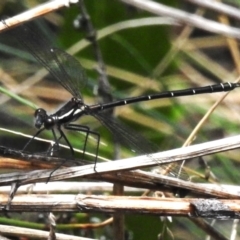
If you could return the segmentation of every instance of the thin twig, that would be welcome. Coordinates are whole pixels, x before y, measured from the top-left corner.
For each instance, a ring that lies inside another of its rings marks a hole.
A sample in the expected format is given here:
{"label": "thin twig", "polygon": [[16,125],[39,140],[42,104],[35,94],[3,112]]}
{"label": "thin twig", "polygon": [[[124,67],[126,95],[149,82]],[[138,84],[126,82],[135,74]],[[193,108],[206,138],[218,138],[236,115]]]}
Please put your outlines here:
{"label": "thin twig", "polygon": [[71,3],[72,4],[75,4],[79,1],[77,0],[52,0],[54,1],[49,1],[29,10],[26,11],[20,14],[16,15],[15,16],[5,20],[4,19],[5,23],[4,25],[0,20],[0,32],[7,29],[8,28],[15,27],[18,25],[44,15],[48,13],[56,11],[64,7],[69,7]]}
{"label": "thin twig", "polygon": [[[19,227],[12,226],[0,225],[0,233],[7,235],[19,237],[23,237],[30,238],[34,237],[34,239],[47,239],[49,233],[46,231],[32,229]],[[57,233],[56,236],[58,240],[95,240],[93,239],[87,238],[74,236],[70,235]]]}
{"label": "thin twig", "polygon": [[167,6],[159,3],[148,0],[120,0],[123,2],[132,5],[136,7],[152,13],[154,14],[175,18],[173,19],[178,20],[179,24],[183,23],[188,25],[197,27],[198,28],[203,29],[207,31],[225,35],[231,37],[240,39],[240,30],[236,28],[230,27],[201,17],[194,14],[192,14],[173,8]]}
{"label": "thin twig", "polygon": [[97,32],[94,27],[91,21],[90,15],[88,13],[83,0],[79,0],[79,3],[81,14],[79,21],[81,26],[82,26],[87,33],[86,37],[89,42],[90,40],[94,53],[94,55],[98,64],[98,71],[99,75],[98,86],[98,94],[103,98],[103,102],[107,102],[112,101],[112,97],[110,92],[111,90],[110,86],[106,72],[106,68],[101,51],[100,47],[97,40]]}
{"label": "thin twig", "polygon": [[[155,154],[142,156],[123,160],[119,160],[106,163],[99,163],[97,166],[97,172],[95,172],[92,165],[59,169],[54,172],[51,177],[51,181],[57,181],[71,178],[82,177],[92,178],[105,181],[113,182],[117,182],[125,185],[139,187],[143,187],[151,189],[168,188],[171,192],[171,187],[188,189],[203,194],[225,198],[233,197],[238,198],[239,196],[236,192],[232,192],[217,186],[213,188],[209,187],[203,187],[190,182],[181,180],[177,178],[172,178],[149,172],[150,173],[139,171],[116,173],[119,171],[159,165],[159,163],[171,163],[175,161],[180,161],[194,158],[195,157],[202,156],[237,148],[240,148],[240,136],[233,137],[224,139],[205,143],[182,148]],[[52,170],[39,170],[37,171],[33,171],[21,173],[9,173],[1,175],[0,185],[9,185],[16,182],[20,185],[39,182],[45,182],[49,177]]]}
{"label": "thin twig", "polygon": [[213,10],[220,13],[225,14],[236,19],[240,20],[240,13],[239,9],[223,3],[219,2],[215,0],[186,0],[192,3],[205,8]]}
{"label": "thin twig", "polygon": [[[149,197],[107,196],[109,195],[88,195],[80,194],[76,195],[66,194],[62,195],[58,194],[56,195],[50,194],[42,195],[16,195],[12,203],[9,211],[14,212],[50,212],[48,211],[60,212],[64,211],[71,212],[93,212],[112,213],[124,211],[126,213],[137,213],[164,216],[180,216],[201,217],[223,219],[240,218],[240,199],[212,199],[190,198],[171,198]],[[7,195],[0,195],[0,199],[1,206],[6,204],[7,199]]]}

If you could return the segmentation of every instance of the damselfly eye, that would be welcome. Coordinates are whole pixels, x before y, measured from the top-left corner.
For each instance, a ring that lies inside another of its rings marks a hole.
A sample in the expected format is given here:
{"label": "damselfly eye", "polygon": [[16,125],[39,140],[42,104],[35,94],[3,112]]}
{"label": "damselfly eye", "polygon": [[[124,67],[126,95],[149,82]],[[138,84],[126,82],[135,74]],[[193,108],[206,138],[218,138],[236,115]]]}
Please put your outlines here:
{"label": "damselfly eye", "polygon": [[35,127],[39,129],[39,127],[40,129],[45,122],[47,117],[47,114],[45,110],[40,108],[36,110],[34,115],[35,117]]}
{"label": "damselfly eye", "polygon": [[47,116],[47,114],[45,110],[41,108],[40,108],[36,110],[34,114],[35,117],[42,116],[42,117]]}

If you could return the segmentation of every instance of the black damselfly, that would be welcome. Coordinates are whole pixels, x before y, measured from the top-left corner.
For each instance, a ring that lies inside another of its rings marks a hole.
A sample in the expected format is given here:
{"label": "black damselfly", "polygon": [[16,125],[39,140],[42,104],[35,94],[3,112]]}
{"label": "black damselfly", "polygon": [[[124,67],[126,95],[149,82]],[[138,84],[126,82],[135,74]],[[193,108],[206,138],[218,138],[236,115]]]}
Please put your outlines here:
{"label": "black damselfly", "polygon": [[[68,102],[54,114],[48,115],[44,109],[40,108],[35,111],[35,126],[39,129],[33,138],[40,134],[45,129],[51,130],[53,134],[55,142],[57,146],[61,138],[64,138],[71,150],[72,154],[74,154],[73,148],[61,128],[62,126],[69,130],[84,132],[86,133],[86,137],[83,150],[85,152],[88,135],[92,134],[96,135],[98,143],[97,144],[96,155],[94,169],[96,168],[96,164],[100,138],[99,134],[90,130],[87,126],[71,123],[85,115],[90,115],[96,118],[104,125],[108,128],[120,143],[124,143],[140,153],[147,154],[156,151],[152,144],[148,143],[144,138],[120,125],[114,120],[105,114],[104,110],[128,104],[156,99],[176,97],[208,93],[222,92],[230,91],[237,87],[240,87],[240,83],[223,83],[202,87],[172,91],[168,91],[150,95],[123,99],[103,104],[88,105],[84,103],[80,91],[85,86],[87,79],[84,69],[74,57],[59,49],[51,47],[47,40],[42,36],[29,24],[26,24],[12,30],[18,40],[24,47],[28,51],[37,59],[66,90],[72,94],[73,98]],[[57,138],[54,128],[55,126],[61,135]]]}

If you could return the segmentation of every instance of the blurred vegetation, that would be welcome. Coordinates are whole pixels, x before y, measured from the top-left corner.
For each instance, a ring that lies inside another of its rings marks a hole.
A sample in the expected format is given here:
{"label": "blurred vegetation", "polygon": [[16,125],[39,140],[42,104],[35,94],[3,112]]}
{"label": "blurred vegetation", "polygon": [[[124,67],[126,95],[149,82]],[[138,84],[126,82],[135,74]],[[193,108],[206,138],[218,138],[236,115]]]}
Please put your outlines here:
{"label": "blurred vegetation", "polygon": [[[120,1],[96,0],[85,1],[90,18],[98,32],[100,48],[102,53],[113,95],[115,99],[130,97],[163,91],[202,86],[229,81],[233,81],[239,76],[232,52],[239,53],[238,48],[225,37],[197,29],[169,24],[153,24],[155,16],[147,12],[124,4]],[[5,38],[4,32],[0,38],[0,77],[1,87],[8,91],[9,98],[4,93],[0,95],[1,112],[0,127],[33,135],[36,131],[33,124],[33,118],[34,108],[41,107],[52,113],[71,97],[66,91],[49,76],[43,73],[42,77],[34,75],[42,68],[35,60],[21,49],[18,43],[18,36],[14,39]],[[114,113],[119,120],[144,136],[158,146],[160,151],[177,148],[181,146],[210,107],[220,98],[221,94],[208,94],[172,99],[165,99],[150,101],[117,108]],[[94,95],[94,90],[98,83],[97,65],[92,46],[85,39],[85,33],[75,29],[72,23],[79,13],[77,5],[48,14],[38,21],[39,29],[56,45],[74,55],[81,63],[86,70],[88,77],[87,86],[81,90],[86,104],[93,104],[98,102],[98,96]],[[185,218],[174,219],[172,223],[161,221],[159,217],[145,216],[126,216],[126,233],[130,239],[157,239],[157,234],[161,233],[167,225],[176,239],[203,239],[203,232]],[[193,143],[199,143],[238,134],[240,114],[239,107],[238,89],[235,89],[218,107],[201,128]],[[238,184],[239,175],[239,150],[229,152],[207,157],[206,159],[215,175],[224,183]],[[87,117],[77,121],[83,125],[88,124],[92,129],[101,132],[100,155],[113,160],[112,141],[111,135],[96,120]],[[0,7],[1,16],[13,16],[39,4],[44,1],[12,1],[4,0]],[[1,131],[0,144],[21,150],[29,139],[21,136]],[[162,1],[157,1],[193,13],[197,11],[197,7],[187,3],[181,4],[177,1]],[[84,136],[67,131],[67,135],[74,147],[81,149]],[[225,222],[216,224],[223,234],[228,234],[232,224]],[[187,166],[204,174],[204,168],[195,159]],[[33,143],[28,150],[40,152],[46,150],[48,146]],[[216,21],[221,21],[219,15],[203,10],[203,16],[207,16]],[[96,231],[94,237],[104,236],[109,239],[107,227],[106,229]],[[146,26],[131,27],[129,21],[133,24],[139,23],[144,18],[148,19]],[[94,153],[96,142],[92,139],[87,150]],[[51,134],[46,131],[40,136],[52,139]],[[188,28],[191,34],[187,35],[180,34]],[[239,8],[239,1],[226,1],[232,3]],[[230,22],[234,25],[240,26],[235,20]],[[122,157],[126,157],[128,153],[123,151]],[[185,43],[176,47],[180,40]],[[101,219],[107,216],[95,215]],[[171,239],[170,234],[166,234]]]}

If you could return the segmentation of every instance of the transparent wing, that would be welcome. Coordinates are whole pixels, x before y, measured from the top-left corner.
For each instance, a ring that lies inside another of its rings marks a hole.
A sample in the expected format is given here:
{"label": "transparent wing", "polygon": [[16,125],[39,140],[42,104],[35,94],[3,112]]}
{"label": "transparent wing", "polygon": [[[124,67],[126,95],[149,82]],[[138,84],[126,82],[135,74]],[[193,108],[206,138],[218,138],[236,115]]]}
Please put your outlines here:
{"label": "transparent wing", "polygon": [[[151,153],[159,152],[159,148],[154,144],[150,142],[140,134],[122,124],[119,124],[115,119],[108,117],[103,113],[105,112],[99,113],[99,112],[95,114],[93,113],[90,114],[93,116],[97,119],[112,133],[114,137],[118,142],[124,146],[126,146],[132,148],[130,149],[135,151],[139,154],[149,154],[150,159],[151,157]],[[159,166],[160,168],[165,170],[164,172],[171,176],[178,177],[184,180],[190,179],[189,178],[189,177],[182,167],[180,172],[180,168],[178,164],[165,164],[158,160],[159,159],[154,159]]]}
{"label": "transparent wing", "polygon": [[80,90],[86,85],[87,77],[83,68],[79,62],[73,57],[67,53],[62,50],[52,47],[49,41],[41,33],[36,30],[36,26],[31,23],[28,23],[15,28],[8,31],[11,36],[12,37],[16,38],[19,43],[31,54],[35,57],[38,62],[43,65],[56,80],[68,91],[75,97],[81,98]]}

